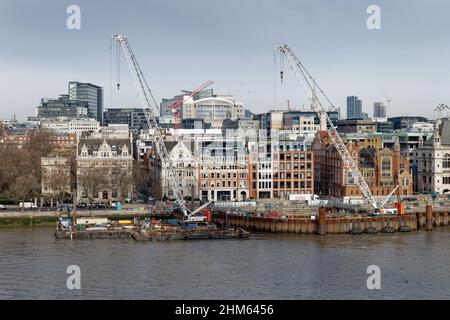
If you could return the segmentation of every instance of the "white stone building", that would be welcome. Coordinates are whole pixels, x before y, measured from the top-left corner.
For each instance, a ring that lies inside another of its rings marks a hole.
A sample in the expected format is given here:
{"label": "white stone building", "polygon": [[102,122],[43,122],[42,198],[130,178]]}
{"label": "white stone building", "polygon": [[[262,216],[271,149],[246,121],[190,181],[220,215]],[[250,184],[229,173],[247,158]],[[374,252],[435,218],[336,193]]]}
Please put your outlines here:
{"label": "white stone building", "polygon": [[435,192],[439,194],[445,194],[450,193],[450,121],[446,119],[444,120],[436,120],[435,129],[432,137],[422,144],[417,150],[418,172],[418,191],[422,193],[428,193]]}
{"label": "white stone building", "polygon": [[[198,162],[194,156],[193,147],[194,149],[193,143],[184,141],[166,141],[165,144],[180,184],[182,194],[184,198],[197,199],[199,198],[198,171]],[[149,159],[149,173],[152,178],[151,182],[151,192],[154,197],[158,199],[163,199],[165,198],[174,200],[174,194],[171,185],[168,167],[168,163],[164,163],[161,167],[161,161],[159,155],[155,152],[151,152]]]}
{"label": "white stone building", "polygon": [[233,96],[214,96],[197,100],[189,99],[181,106],[181,118],[183,119],[196,118],[203,119],[205,123],[211,124],[211,129],[222,129],[223,120],[228,119],[235,119],[244,118],[245,112],[242,102],[237,102]]}
{"label": "white stone building", "polygon": [[124,200],[132,197],[133,189],[133,147],[132,138],[131,133],[106,131],[82,135],[78,140],[77,155],[77,201],[109,202],[119,200]]}
{"label": "white stone building", "polygon": [[62,118],[62,119],[49,120],[45,120],[41,122],[41,127],[52,131],[58,134],[65,134],[76,133],[78,134],[98,131],[100,128],[100,124],[98,120],[86,118],[78,119],[73,119],[71,120]]}

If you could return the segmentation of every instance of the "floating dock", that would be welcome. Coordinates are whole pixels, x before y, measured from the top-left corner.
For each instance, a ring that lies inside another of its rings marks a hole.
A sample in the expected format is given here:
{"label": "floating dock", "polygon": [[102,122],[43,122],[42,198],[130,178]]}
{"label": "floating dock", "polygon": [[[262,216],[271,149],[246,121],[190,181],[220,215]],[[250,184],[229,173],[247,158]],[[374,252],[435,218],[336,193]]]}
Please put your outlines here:
{"label": "floating dock", "polygon": [[132,238],[139,241],[156,241],[179,240],[223,239],[242,239],[250,237],[250,233],[239,227],[224,227],[218,228],[215,224],[207,222],[193,223],[184,223],[174,219],[159,220],[153,219],[146,219],[142,221],[135,220],[134,222],[127,220],[111,221],[105,218],[79,218],[74,225],[70,219],[59,219],[55,233],[56,239],[109,239]]}
{"label": "floating dock", "polygon": [[55,237],[58,239],[110,239],[127,238],[131,238],[133,231],[131,230],[126,230],[123,229],[119,230],[82,230],[78,231],[60,230],[55,231]]}
{"label": "floating dock", "polygon": [[133,232],[132,235],[133,238],[138,241],[160,241],[183,240],[195,240],[218,239],[246,239],[250,237],[250,233],[241,228],[237,227],[232,228],[218,229],[213,230],[193,229],[192,230],[186,229],[180,229],[161,231],[155,230],[146,232],[138,231]]}

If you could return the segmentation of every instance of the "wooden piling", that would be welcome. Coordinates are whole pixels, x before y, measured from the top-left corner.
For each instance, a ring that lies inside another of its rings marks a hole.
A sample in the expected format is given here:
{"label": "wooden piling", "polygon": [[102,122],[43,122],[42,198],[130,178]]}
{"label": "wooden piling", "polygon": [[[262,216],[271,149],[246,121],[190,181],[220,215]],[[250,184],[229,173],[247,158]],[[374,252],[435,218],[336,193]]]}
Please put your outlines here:
{"label": "wooden piling", "polygon": [[319,210],[318,227],[317,229],[318,235],[324,236],[327,232],[327,225],[326,216],[326,212],[324,207],[321,207]]}
{"label": "wooden piling", "polygon": [[426,230],[429,231],[433,230],[433,209],[432,205],[427,205],[426,208]]}

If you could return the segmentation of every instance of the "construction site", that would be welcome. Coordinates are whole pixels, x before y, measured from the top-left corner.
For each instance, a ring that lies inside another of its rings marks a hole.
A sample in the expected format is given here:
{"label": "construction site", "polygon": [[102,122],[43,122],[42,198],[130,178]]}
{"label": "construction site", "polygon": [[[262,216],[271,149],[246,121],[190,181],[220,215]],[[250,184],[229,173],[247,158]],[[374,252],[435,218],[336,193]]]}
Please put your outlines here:
{"label": "construction site", "polygon": [[[139,241],[165,240],[234,239],[250,238],[252,232],[302,233],[324,235],[328,233],[374,234],[379,233],[410,232],[424,227],[429,231],[435,226],[448,226],[447,198],[433,199],[434,209],[427,196],[405,197],[408,191],[404,176],[396,175],[396,184],[388,184],[374,195],[358,163],[363,156],[353,150],[353,142],[342,136],[330,115],[336,108],[322,89],[288,45],[282,45],[276,49],[282,61],[286,60],[309,100],[312,110],[320,121],[318,127],[321,142],[326,141],[342,166],[341,176],[347,197],[316,196],[312,183],[306,179],[304,173],[288,175],[287,187],[300,185],[310,192],[286,193],[287,200],[273,199],[264,196],[264,189],[286,184],[271,178],[284,178],[284,167],[291,169],[288,161],[302,159],[311,160],[320,149],[309,150],[310,154],[295,154],[299,149],[293,147],[279,150],[281,167],[271,168],[272,144],[279,139],[270,132],[262,139],[253,140],[246,130],[235,132],[233,136],[210,144],[194,157],[205,173],[197,179],[191,174],[189,182],[179,171],[179,161],[169,152],[181,142],[186,146],[193,142],[203,146],[204,136],[191,136],[187,143],[179,133],[180,125],[180,106],[214,82],[208,81],[195,90],[188,92],[169,106],[174,115],[174,131],[170,138],[160,126],[158,105],[125,35],[116,35],[111,38],[120,46],[133,79],[146,119],[153,147],[149,161],[160,168],[167,184],[161,193],[168,194],[173,201],[158,201],[152,209],[138,212],[128,211],[127,216],[131,219],[112,219],[77,214],[76,209],[66,218],[59,218],[55,237],[67,239],[132,238]],[[259,169],[254,165],[253,176],[259,175],[259,188],[250,186],[249,178],[252,174],[243,163],[251,163],[250,156],[239,154],[243,144],[251,145],[255,140],[258,157]],[[190,206],[186,200],[186,187],[191,193]],[[215,191],[217,180],[217,187],[229,187],[230,191]],[[227,170],[227,164],[234,164],[233,176]],[[279,76],[282,83],[286,76],[282,66]],[[311,165],[306,161],[303,169],[311,169]],[[394,157],[394,163],[400,164],[400,157]],[[255,191],[261,196],[254,200]],[[161,179],[155,171],[155,180]],[[270,183],[263,181],[268,175]],[[281,151],[287,151],[286,159]],[[192,167],[187,158],[187,167]],[[395,147],[400,149],[398,140]],[[263,159],[270,164],[265,166]],[[194,201],[196,191],[198,200]]]}

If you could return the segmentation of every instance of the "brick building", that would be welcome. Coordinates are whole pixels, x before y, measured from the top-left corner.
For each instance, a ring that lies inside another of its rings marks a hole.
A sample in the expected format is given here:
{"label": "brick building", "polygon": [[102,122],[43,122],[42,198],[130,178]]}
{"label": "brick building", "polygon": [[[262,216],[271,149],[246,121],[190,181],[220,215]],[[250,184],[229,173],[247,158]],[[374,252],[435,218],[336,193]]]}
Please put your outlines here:
{"label": "brick building", "polygon": [[273,180],[272,184],[273,192],[273,198],[288,199],[290,194],[314,194],[314,157],[313,152],[304,150],[301,144],[296,141],[280,141],[278,147],[273,154],[272,166],[273,174]]}
{"label": "brick building", "polygon": [[[344,137],[344,141],[352,157],[359,167],[374,196],[387,196],[398,184],[400,189],[394,194],[405,195],[411,195],[413,192],[413,178],[410,172],[409,159],[402,157],[398,140],[393,150],[386,148],[363,148],[359,142],[351,141],[347,141]],[[359,188],[354,182],[353,178],[348,170],[344,168],[344,164],[338,152],[331,142],[326,131],[319,131],[313,143],[313,148],[315,156],[315,184],[314,189],[317,194],[328,195],[338,197],[357,197],[361,196]]]}

